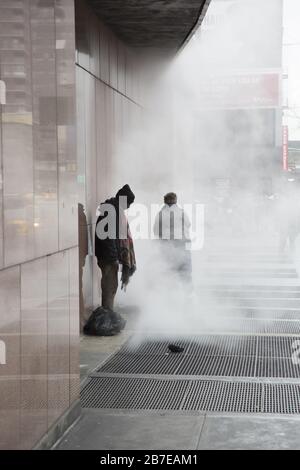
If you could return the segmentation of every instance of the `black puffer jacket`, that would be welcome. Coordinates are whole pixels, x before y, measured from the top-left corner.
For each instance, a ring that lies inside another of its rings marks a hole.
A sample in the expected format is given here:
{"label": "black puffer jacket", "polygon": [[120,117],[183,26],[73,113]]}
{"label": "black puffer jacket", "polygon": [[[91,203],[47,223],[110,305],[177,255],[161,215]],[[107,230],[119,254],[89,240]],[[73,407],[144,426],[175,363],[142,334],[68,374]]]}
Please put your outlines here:
{"label": "black puffer jacket", "polygon": [[[117,238],[114,239],[110,238],[102,239],[98,238],[96,230],[95,235],[95,255],[98,261],[111,262],[118,261],[119,257],[118,252],[119,254],[118,247],[118,242]],[[116,198],[113,198],[106,200],[104,204],[110,204],[114,206],[116,211],[116,235],[118,232],[118,227],[119,213],[118,202]],[[99,221],[104,219],[108,215],[107,211],[103,211],[97,220],[96,225],[97,230],[97,225]],[[100,207],[101,210],[101,204]]]}

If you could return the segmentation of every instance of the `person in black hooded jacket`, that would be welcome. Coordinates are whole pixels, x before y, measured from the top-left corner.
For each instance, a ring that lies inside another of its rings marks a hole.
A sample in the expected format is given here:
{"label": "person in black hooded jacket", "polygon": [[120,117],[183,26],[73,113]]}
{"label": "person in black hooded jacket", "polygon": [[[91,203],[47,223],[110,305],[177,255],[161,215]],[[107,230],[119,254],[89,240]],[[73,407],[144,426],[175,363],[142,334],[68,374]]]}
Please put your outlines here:
{"label": "person in black hooded jacket", "polygon": [[121,275],[122,288],[126,289],[130,278],[136,270],[136,264],[133,243],[128,223],[124,211],[127,210],[134,201],[135,196],[127,183],[117,192],[116,196],[107,200],[100,205],[100,214],[96,222],[95,243],[95,254],[98,265],[102,273],[101,285],[102,295],[102,307],[113,311],[114,301],[118,286],[118,276],[119,266],[122,265],[122,277]]}

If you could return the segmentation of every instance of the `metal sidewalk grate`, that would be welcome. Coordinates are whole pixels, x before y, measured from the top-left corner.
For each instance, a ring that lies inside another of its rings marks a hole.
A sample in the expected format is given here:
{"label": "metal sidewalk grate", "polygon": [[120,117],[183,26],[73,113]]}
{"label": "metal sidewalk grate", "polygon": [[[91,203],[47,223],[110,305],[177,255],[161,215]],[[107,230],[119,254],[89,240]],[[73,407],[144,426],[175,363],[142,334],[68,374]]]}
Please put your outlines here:
{"label": "metal sidewalk grate", "polygon": [[[300,306],[300,299],[283,299],[275,298],[271,299],[237,298],[233,298],[225,297],[216,299],[216,302],[211,304],[211,307],[214,308],[214,306],[220,306],[225,309],[236,308],[245,308],[249,309],[253,308],[278,310],[279,309],[292,309],[297,310]],[[208,301],[207,305],[209,308],[210,304]]]}
{"label": "metal sidewalk grate", "polygon": [[233,413],[257,413],[300,414],[300,384],[280,384],[252,382],[239,382],[216,380],[182,380],[139,378],[97,377],[90,380],[81,392],[81,403],[84,408],[118,409],[131,410],[179,410],[188,412],[195,411],[203,411]]}
{"label": "metal sidewalk grate", "polygon": [[258,345],[257,353],[258,357],[269,359],[267,358],[291,358],[293,351],[293,344],[297,339],[296,337],[270,336],[257,336],[257,347]]}
{"label": "metal sidewalk grate", "polygon": [[102,373],[123,374],[171,375],[237,377],[265,377],[300,378],[300,366],[293,364],[292,359],[293,350],[292,345],[299,338],[295,336],[269,336],[225,335],[204,335],[190,338],[182,338],[175,342],[186,347],[183,354],[173,354],[169,352],[167,347],[169,342],[165,340],[152,341],[150,337],[138,345],[133,345],[129,342],[118,352],[107,361],[98,371]]}
{"label": "metal sidewalk grate", "polygon": [[229,293],[234,292],[238,293],[251,292],[259,292],[263,294],[269,291],[274,291],[284,294],[291,292],[300,292],[300,284],[296,285],[280,285],[276,286],[268,285],[253,285],[255,284],[247,285],[245,284],[237,286],[229,285],[214,285],[213,286],[201,285],[196,288],[201,292],[207,291],[212,293],[221,291],[222,292],[227,292]]}
{"label": "metal sidewalk grate", "polygon": [[257,363],[257,377],[282,378],[300,378],[300,365],[292,363],[291,359],[281,358],[258,358]]}
{"label": "metal sidewalk grate", "polygon": [[232,377],[255,377],[255,370],[256,360],[255,356],[246,356],[242,357],[234,356],[187,356],[182,362],[176,374],[177,375],[186,375],[209,376]]}
{"label": "metal sidewalk grate", "polygon": [[201,295],[206,294],[218,299],[226,300],[230,299],[239,300],[257,300],[260,302],[264,300],[271,299],[283,301],[286,300],[288,301],[292,299],[296,300],[299,299],[298,301],[300,304],[300,292],[296,290],[289,290],[283,291],[271,290],[270,288],[267,290],[241,290],[211,290],[205,289],[201,291]]}
{"label": "metal sidewalk grate", "polygon": [[[300,335],[300,320],[291,320],[287,321],[279,320],[263,320],[250,318],[246,318],[242,319],[233,317],[234,318],[227,317],[226,321],[222,321],[221,326],[222,332],[227,333],[259,334],[278,335],[282,334],[289,335]],[[208,332],[212,334],[216,332],[215,328],[210,329],[208,325],[205,329]]]}
{"label": "metal sidewalk grate", "polygon": [[[126,342],[122,347],[121,352],[125,354],[137,354],[146,355],[144,354],[153,355],[163,355],[168,352],[168,345],[173,341],[169,338],[154,339],[150,336],[138,341],[133,339]],[[186,338],[177,338],[175,343],[179,346],[182,346],[186,351],[190,343],[190,337]]]}
{"label": "metal sidewalk grate", "polygon": [[[273,263],[288,264],[292,264],[292,259],[283,256],[269,255],[251,255],[240,253],[239,252],[238,259],[247,262],[254,262],[257,264],[258,262],[263,263]],[[207,255],[206,258],[207,261],[216,261],[220,262],[221,261],[232,262],[232,255],[225,255],[221,253],[217,255]]]}
{"label": "metal sidewalk grate", "polygon": [[256,383],[216,381],[193,381],[183,406],[183,410],[222,412],[251,413],[257,413],[262,411],[262,384]]}
{"label": "metal sidewalk grate", "polygon": [[296,384],[264,384],[264,401],[263,412],[267,413],[290,414],[300,414],[300,386]]}
{"label": "metal sidewalk grate", "polygon": [[182,355],[174,354],[166,356],[167,355],[156,355],[128,354],[118,353],[99,369],[100,372],[118,373],[127,374],[156,374],[171,375],[175,373],[179,366],[182,360]]}
{"label": "metal sidewalk grate", "polygon": [[90,380],[81,392],[81,405],[85,408],[104,408],[148,410],[176,410],[180,409],[183,400],[185,396],[188,385],[188,380],[165,380],[136,378],[102,377],[98,378],[90,378]]}
{"label": "metal sidewalk grate", "polygon": [[264,333],[272,335],[275,334],[299,335],[300,335],[300,322],[298,321],[290,321],[276,320],[278,321],[270,322],[264,322]]}
{"label": "metal sidewalk grate", "polygon": [[289,319],[300,320],[300,309],[290,309],[284,308],[280,310],[277,308],[258,308],[236,307],[231,308],[225,307],[218,307],[213,310],[207,309],[208,314],[210,311],[215,314],[222,317],[233,317],[237,319],[248,318],[258,319],[281,320],[285,320]]}
{"label": "metal sidewalk grate", "polygon": [[219,271],[209,271],[205,272],[204,278],[213,278],[218,279],[223,278],[254,278],[258,279],[262,278],[273,279],[294,279],[298,278],[297,272],[286,272],[276,271],[272,272],[262,271],[257,272],[255,271],[252,272],[248,270],[246,271],[228,271],[230,270],[223,271],[217,270]]}
{"label": "metal sidewalk grate", "polygon": [[191,338],[189,348],[185,354],[196,356],[216,356],[227,355],[248,356],[255,355],[257,341],[255,336],[214,335],[205,335]]}

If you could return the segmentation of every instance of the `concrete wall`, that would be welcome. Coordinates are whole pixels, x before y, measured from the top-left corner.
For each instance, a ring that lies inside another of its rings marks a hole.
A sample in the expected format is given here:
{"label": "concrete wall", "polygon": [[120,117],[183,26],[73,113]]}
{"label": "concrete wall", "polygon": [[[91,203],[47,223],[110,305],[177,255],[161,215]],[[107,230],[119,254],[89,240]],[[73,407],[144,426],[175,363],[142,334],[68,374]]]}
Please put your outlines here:
{"label": "concrete wall", "polygon": [[75,36],[73,0],[0,0],[0,78],[6,86],[6,104],[3,98],[0,107],[0,336],[2,356],[0,360],[0,449],[31,448],[47,431],[78,396],[78,255],[77,204],[78,196],[75,127]]}
{"label": "concrete wall", "polygon": [[77,144],[79,191],[79,200],[83,207],[80,213],[80,277],[82,284],[81,325],[100,301],[100,273],[93,253],[96,210],[98,204],[116,193],[119,185],[130,183],[131,159],[126,160],[126,170],[122,171],[125,156],[120,149],[129,144],[135,124],[141,119],[143,97],[141,88],[143,69],[141,60],[131,51],[104,25],[83,0],[76,0],[76,71],[77,93]]}

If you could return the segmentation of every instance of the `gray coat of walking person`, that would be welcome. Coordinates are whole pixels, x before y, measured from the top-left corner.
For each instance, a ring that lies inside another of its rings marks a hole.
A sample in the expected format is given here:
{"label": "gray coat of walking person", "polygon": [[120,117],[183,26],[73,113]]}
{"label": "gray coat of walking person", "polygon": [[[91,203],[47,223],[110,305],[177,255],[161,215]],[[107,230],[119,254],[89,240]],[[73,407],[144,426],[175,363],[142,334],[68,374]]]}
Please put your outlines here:
{"label": "gray coat of walking person", "polygon": [[154,236],[160,240],[161,254],[162,258],[166,265],[167,269],[179,275],[180,279],[185,282],[191,282],[192,270],[191,253],[188,247],[190,240],[190,222],[188,217],[184,210],[177,205],[177,195],[171,191],[164,196],[164,205],[156,217],[154,227]]}

